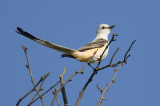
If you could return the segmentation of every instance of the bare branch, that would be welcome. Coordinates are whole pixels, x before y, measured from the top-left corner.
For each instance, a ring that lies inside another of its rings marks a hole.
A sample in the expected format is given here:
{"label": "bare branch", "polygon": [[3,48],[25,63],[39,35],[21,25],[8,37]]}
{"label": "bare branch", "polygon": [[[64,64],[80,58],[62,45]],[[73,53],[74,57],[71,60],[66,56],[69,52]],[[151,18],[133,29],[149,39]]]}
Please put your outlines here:
{"label": "bare branch", "polygon": [[36,86],[34,87],[26,94],[21,98],[19,100],[16,105],[17,106],[18,106],[21,101],[34,91],[35,91],[35,87],[36,87],[42,82],[40,81],[43,81],[42,77],[37,83]]}
{"label": "bare branch", "polygon": [[[65,89],[65,85],[61,90],[63,98],[64,104],[66,106],[68,106],[68,102]],[[64,83],[64,80],[63,80],[65,72],[66,72],[66,68],[64,66],[64,71],[60,76],[61,87]]]}
{"label": "bare branch", "polygon": [[118,47],[117,49],[113,55],[111,59],[109,64],[111,65],[114,58],[114,57],[118,51],[119,49]]}
{"label": "bare branch", "polygon": [[28,57],[27,52],[27,47],[26,47],[22,45],[23,48],[26,56],[28,66],[27,64],[27,67],[30,73],[31,79],[31,81],[34,86],[36,91],[40,98],[43,105],[44,106],[45,106],[43,99],[43,98],[40,94],[37,88],[36,89],[36,84],[35,84],[31,70]]}
{"label": "bare branch", "polygon": [[[42,82],[39,89],[37,90],[40,91],[43,89],[42,86],[43,85],[45,80],[50,74],[50,72],[49,72],[42,77],[40,78],[44,80]],[[30,103],[34,100],[37,95],[37,93],[35,93],[35,94],[31,100]]]}
{"label": "bare branch", "polygon": [[[131,44],[129,48],[125,54],[124,57],[123,61],[119,61],[113,64],[110,64],[102,67],[96,70],[99,70],[97,71],[104,69],[108,67],[115,67],[122,63],[126,63],[125,64],[127,63],[127,59],[132,55],[129,54],[128,56],[128,54],[136,40],[134,40]],[[115,51],[115,53],[116,53],[116,52]],[[113,57],[113,56],[112,55],[112,57]]]}
{"label": "bare branch", "polygon": [[[19,106],[19,103],[30,94],[34,91],[36,90],[36,93],[29,104],[28,103],[29,106],[33,103],[40,98],[41,98],[41,101],[43,105],[45,105],[42,98],[43,96],[44,95],[53,88],[59,83],[59,81],[53,86],[51,86],[51,88],[41,95],[40,96],[39,91],[43,90],[42,86],[45,80],[50,74],[50,72],[49,72],[42,77],[41,78],[37,83],[36,85],[33,79],[33,76],[31,70],[28,57],[27,52],[27,48],[26,47],[22,45],[24,51],[26,56],[27,62],[28,64],[26,66],[29,70],[31,78],[31,81],[34,86],[30,91],[21,98],[19,100],[16,105],[17,106]],[[41,83],[40,88],[39,89],[35,88]],[[39,97],[34,100],[34,99],[38,93]]]}
{"label": "bare branch", "polygon": [[[119,69],[115,69],[115,73],[110,83],[108,84],[107,85],[106,89],[103,91],[102,89],[101,92],[102,90],[101,95],[99,102],[98,101],[98,106],[101,106],[101,104],[104,99],[104,97],[103,97],[105,92],[108,91],[108,90],[112,83],[115,83],[115,80],[117,73],[119,70],[123,65],[123,63],[117,68]],[[99,87],[98,89],[100,89]]]}
{"label": "bare branch", "polygon": [[81,91],[76,103],[76,106],[78,106],[81,99],[85,90],[90,82],[91,82],[93,77],[97,72],[95,70],[97,69],[95,69],[92,74],[89,78],[88,80],[84,86],[82,90],[83,91]]}
{"label": "bare branch", "polygon": [[[50,87],[47,91],[42,94],[41,96],[43,96],[51,90],[57,85],[59,85],[57,84],[61,81],[57,81],[54,85]],[[39,97],[37,97],[37,98],[27,105],[28,106],[29,106],[33,103],[39,99],[41,98]]]}
{"label": "bare branch", "polygon": [[58,106],[60,106],[60,104],[57,97],[56,98],[56,99]]}
{"label": "bare branch", "polygon": [[54,95],[55,95],[52,101],[51,106],[53,106],[54,103],[57,96],[59,92],[67,83],[71,81],[74,76],[78,74],[83,74],[83,70],[79,71],[76,71],[64,84],[59,88],[58,89],[55,93]]}
{"label": "bare branch", "polygon": [[99,87],[98,83],[97,86],[98,89],[102,94],[103,90]]}
{"label": "bare branch", "polygon": [[124,57],[124,61],[126,65],[127,63],[127,61],[126,61],[128,57],[132,56],[129,54],[128,56],[128,53],[131,49],[136,40],[134,40],[127,51]]}

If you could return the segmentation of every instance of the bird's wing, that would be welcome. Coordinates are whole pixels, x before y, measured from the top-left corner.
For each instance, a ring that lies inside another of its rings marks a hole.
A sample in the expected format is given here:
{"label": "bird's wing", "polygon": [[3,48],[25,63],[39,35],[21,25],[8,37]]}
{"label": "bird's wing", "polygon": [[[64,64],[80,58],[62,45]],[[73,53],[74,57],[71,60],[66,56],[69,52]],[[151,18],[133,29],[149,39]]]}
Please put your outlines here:
{"label": "bird's wing", "polygon": [[[83,46],[77,50],[80,52],[84,52],[84,51],[92,49],[97,48],[103,47],[107,42],[108,44],[108,40],[102,39],[98,39],[90,43],[85,45],[86,46]],[[63,57],[61,58],[65,57],[74,58],[72,55],[64,54],[60,55]]]}
{"label": "bird's wing", "polygon": [[51,43],[47,41],[42,40],[34,36],[29,33],[22,30],[21,28],[17,27],[17,31],[16,32],[34,41],[48,47],[56,50],[67,54],[72,54],[73,52],[77,52],[77,50],[72,49],[65,47],[55,44]]}
{"label": "bird's wing", "polygon": [[94,41],[88,44],[87,44],[84,46],[78,49],[78,51],[82,52],[90,49],[102,47],[107,43],[108,43],[108,40],[102,39],[98,39]]}

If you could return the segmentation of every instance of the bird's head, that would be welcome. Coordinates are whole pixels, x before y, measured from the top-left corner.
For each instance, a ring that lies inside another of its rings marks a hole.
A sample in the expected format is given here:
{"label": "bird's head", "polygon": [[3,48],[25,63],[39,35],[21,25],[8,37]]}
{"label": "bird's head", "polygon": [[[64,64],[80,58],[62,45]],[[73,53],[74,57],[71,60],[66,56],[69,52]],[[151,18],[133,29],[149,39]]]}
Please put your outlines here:
{"label": "bird's head", "polygon": [[103,36],[108,37],[108,36],[110,33],[111,29],[115,27],[115,25],[110,26],[107,24],[100,24],[97,31],[97,36]]}

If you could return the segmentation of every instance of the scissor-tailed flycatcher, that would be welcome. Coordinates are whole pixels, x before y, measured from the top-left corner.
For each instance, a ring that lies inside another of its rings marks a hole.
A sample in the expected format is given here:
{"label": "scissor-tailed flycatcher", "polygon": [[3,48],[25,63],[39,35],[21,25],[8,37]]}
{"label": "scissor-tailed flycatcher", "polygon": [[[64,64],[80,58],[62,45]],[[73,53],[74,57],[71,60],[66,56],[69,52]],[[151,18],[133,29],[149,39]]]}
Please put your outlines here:
{"label": "scissor-tailed flycatcher", "polygon": [[[106,24],[100,24],[98,28],[96,36],[94,40],[88,44],[84,46],[83,46],[77,50],[72,49],[55,44],[51,43],[47,41],[42,40],[36,37],[35,37],[27,32],[23,31],[21,28],[17,27],[18,32],[17,30],[16,32],[34,41],[48,47],[64,53],[66,54],[62,54],[62,57],[69,57],[74,58],[81,62],[87,62],[89,61],[89,63],[95,63],[99,61],[99,59],[108,43],[109,43],[108,39],[108,35],[109,35],[112,28],[116,26],[112,25],[114,26],[110,26]],[[103,55],[102,58],[103,59],[107,56],[108,52],[109,47],[108,49],[107,47],[107,49]],[[92,58],[93,59],[89,60],[90,58],[91,56]]]}

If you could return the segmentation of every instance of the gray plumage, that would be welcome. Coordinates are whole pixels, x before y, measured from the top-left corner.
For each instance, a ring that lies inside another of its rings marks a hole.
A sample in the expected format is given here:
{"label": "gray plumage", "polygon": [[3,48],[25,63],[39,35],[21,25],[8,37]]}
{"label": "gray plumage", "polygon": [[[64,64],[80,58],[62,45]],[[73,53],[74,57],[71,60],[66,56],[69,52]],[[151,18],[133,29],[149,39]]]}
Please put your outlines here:
{"label": "gray plumage", "polygon": [[99,39],[98,39],[82,47],[77,50],[81,52],[82,52],[90,49],[102,47],[107,43],[108,43],[108,40],[102,39],[103,38]]}

